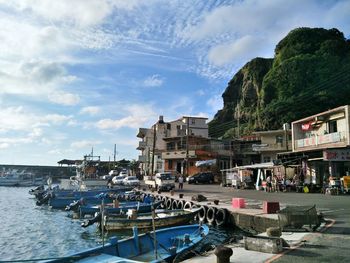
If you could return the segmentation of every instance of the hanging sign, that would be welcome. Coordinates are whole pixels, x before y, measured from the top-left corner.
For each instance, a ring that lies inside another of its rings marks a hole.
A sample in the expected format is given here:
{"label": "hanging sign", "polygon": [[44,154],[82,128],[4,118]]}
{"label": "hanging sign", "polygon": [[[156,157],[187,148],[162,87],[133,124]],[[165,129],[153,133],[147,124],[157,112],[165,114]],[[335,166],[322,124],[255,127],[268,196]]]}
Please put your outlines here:
{"label": "hanging sign", "polygon": [[333,150],[324,150],[323,153],[323,160],[330,161],[350,161],[350,149],[335,149]]}
{"label": "hanging sign", "polygon": [[307,131],[311,130],[312,127],[311,122],[307,122],[309,123],[305,123],[301,125],[302,132],[303,131]]}

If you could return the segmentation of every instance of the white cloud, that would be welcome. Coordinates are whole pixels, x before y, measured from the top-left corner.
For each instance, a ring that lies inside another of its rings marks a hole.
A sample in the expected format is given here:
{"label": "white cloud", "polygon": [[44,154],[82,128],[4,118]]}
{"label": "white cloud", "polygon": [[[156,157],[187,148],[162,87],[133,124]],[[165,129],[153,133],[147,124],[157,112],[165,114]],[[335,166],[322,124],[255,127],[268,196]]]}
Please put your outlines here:
{"label": "white cloud", "polygon": [[99,0],[80,0],[70,1],[68,0],[52,1],[21,0],[12,2],[4,0],[1,4],[6,4],[11,7],[18,11],[23,12],[30,12],[42,18],[53,21],[64,22],[69,23],[77,26],[84,27],[95,25],[101,23],[105,17],[107,17],[112,11],[111,5],[109,1]]}
{"label": "white cloud", "polygon": [[98,114],[101,110],[100,107],[96,106],[87,106],[89,107],[84,107],[80,110],[80,114],[85,114],[94,115]]}
{"label": "white cloud", "polygon": [[6,149],[10,147],[10,144],[8,143],[1,143],[0,141],[0,149]]}
{"label": "white cloud", "polygon": [[48,96],[49,100],[54,103],[63,105],[72,106],[78,104],[80,100],[80,96],[76,94],[68,93],[61,91],[57,91],[50,93]]}
{"label": "white cloud", "polygon": [[83,140],[79,141],[76,141],[72,143],[71,142],[71,147],[74,148],[78,148],[78,149],[87,147],[91,147],[98,144],[101,144],[101,142],[96,140]]}
{"label": "white cloud", "polygon": [[146,78],[143,82],[143,85],[147,87],[158,87],[163,85],[164,80],[159,75],[155,74],[155,75],[150,76]]}
{"label": "white cloud", "polygon": [[35,123],[37,123],[39,119],[35,116],[27,113],[21,106],[16,107],[0,108],[0,132],[14,131],[18,131],[20,130],[24,131],[28,131],[28,129],[31,129]]}
{"label": "white cloud", "polygon": [[72,119],[73,117],[74,116],[69,116],[57,114],[49,114],[42,118],[46,121],[50,122],[54,124],[59,124],[66,123]]}
{"label": "white cloud", "polygon": [[216,112],[221,109],[223,108],[223,101],[221,95],[216,95],[212,97],[207,101],[207,104],[211,109],[212,112]]}
{"label": "white cloud", "polygon": [[263,43],[263,40],[252,36],[247,35],[230,43],[218,45],[209,50],[208,58],[210,62],[215,65],[220,66],[237,61],[245,61],[247,62],[253,58],[262,54],[261,49],[261,43]]}
{"label": "white cloud", "polygon": [[104,130],[107,129],[119,129],[123,127],[138,128],[143,126],[151,120],[155,120],[157,115],[156,113],[151,105],[147,105],[133,104],[135,105],[126,106],[124,110],[125,117],[118,119],[103,119],[99,121],[95,124],[97,128]]}

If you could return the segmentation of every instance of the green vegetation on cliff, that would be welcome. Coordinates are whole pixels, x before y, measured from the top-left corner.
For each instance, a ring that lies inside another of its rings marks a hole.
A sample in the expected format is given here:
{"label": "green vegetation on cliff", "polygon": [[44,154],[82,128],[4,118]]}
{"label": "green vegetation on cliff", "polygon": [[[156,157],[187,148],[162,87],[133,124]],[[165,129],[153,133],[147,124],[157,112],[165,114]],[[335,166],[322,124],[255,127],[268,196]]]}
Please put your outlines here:
{"label": "green vegetation on cliff", "polygon": [[343,34],[336,29],[327,30],[320,28],[299,28],[291,31],[276,47],[274,59],[256,58],[249,62],[240,70],[234,76],[223,94],[224,108],[217,113],[209,126],[210,135],[214,137],[233,137],[238,135],[237,127],[238,117],[240,124],[240,134],[247,134],[257,130],[281,129],[284,123],[299,119],[332,108],[350,103],[350,42],[344,38]]}

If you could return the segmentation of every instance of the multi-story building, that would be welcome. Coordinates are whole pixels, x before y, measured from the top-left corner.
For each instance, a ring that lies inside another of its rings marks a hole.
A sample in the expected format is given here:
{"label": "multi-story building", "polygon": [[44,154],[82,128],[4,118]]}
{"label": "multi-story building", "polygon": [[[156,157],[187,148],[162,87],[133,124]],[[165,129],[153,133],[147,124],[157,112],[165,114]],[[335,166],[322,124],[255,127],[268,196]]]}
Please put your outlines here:
{"label": "multi-story building", "polygon": [[292,138],[290,129],[286,129],[284,130],[275,130],[255,132],[254,133],[259,139],[260,143],[252,145],[253,151],[260,153],[262,163],[271,162],[277,159],[277,153],[292,151]]}
{"label": "multi-story building", "polygon": [[[160,171],[169,170],[169,166],[165,167],[165,163],[162,157],[162,152],[166,151],[169,147],[175,149],[174,142],[169,142],[169,138],[182,138],[182,148],[187,142],[187,138],[190,136],[197,136],[207,138],[208,136],[208,127],[206,123],[207,118],[199,117],[193,117],[185,116],[177,120],[169,122],[164,122],[163,116],[160,116],[158,122],[148,129],[146,128],[140,128],[137,137],[142,138],[137,149],[141,151],[141,155],[139,156],[140,168],[145,174],[149,174],[153,172]],[[186,162],[182,161],[182,166],[183,168]],[[181,172],[185,171],[182,167]]]}
{"label": "multi-story building", "polygon": [[322,184],[324,180],[330,176],[337,177],[341,177],[350,171],[350,135],[349,104],[317,114],[303,119],[292,122],[292,142],[293,152],[295,155],[304,156],[305,164],[303,168],[306,175],[306,180],[311,183],[316,184]]}

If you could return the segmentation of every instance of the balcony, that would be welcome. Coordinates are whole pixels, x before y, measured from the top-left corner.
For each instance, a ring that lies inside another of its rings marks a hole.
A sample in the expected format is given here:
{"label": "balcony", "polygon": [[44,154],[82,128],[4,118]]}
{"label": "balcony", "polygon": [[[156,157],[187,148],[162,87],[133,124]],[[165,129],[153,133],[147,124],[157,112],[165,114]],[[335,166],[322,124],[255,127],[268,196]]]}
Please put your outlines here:
{"label": "balcony", "polygon": [[[278,143],[274,144],[253,144],[252,147],[253,151],[260,152],[274,152],[283,151],[287,151],[286,145],[282,143]],[[288,146],[288,150],[290,150],[292,149],[292,145],[290,141],[289,140]]]}
{"label": "balcony", "polygon": [[334,132],[336,133],[332,133],[321,135],[315,134],[317,135],[308,138],[300,139],[295,141],[295,145],[294,145],[296,150],[302,150],[310,148],[325,148],[331,146],[333,147],[338,146],[344,146],[346,145],[347,135],[346,137],[346,132]]}
{"label": "balcony", "polygon": [[137,149],[138,150],[144,150],[145,149],[147,145],[146,142],[142,141],[140,141],[138,146]]}
{"label": "balcony", "polygon": [[[162,159],[185,159],[186,157],[186,150],[181,150],[183,151],[166,151],[162,153]],[[191,158],[195,158],[196,156],[195,151],[193,150],[189,150],[188,157]]]}

